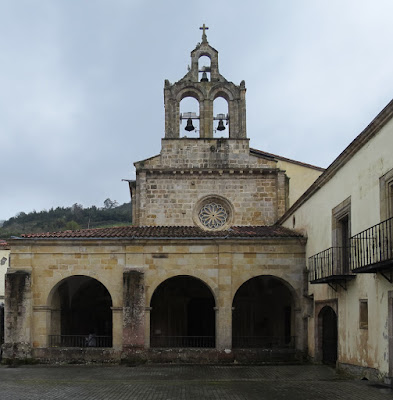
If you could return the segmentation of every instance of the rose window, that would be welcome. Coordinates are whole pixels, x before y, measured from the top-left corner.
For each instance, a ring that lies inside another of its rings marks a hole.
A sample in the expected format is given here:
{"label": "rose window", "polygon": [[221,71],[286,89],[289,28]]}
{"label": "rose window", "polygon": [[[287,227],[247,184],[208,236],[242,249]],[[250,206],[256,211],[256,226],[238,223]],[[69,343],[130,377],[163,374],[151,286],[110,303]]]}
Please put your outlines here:
{"label": "rose window", "polygon": [[198,216],[200,221],[202,225],[209,229],[216,229],[220,228],[225,225],[228,219],[228,214],[226,210],[222,205],[215,203],[208,203],[203,206],[199,212]]}

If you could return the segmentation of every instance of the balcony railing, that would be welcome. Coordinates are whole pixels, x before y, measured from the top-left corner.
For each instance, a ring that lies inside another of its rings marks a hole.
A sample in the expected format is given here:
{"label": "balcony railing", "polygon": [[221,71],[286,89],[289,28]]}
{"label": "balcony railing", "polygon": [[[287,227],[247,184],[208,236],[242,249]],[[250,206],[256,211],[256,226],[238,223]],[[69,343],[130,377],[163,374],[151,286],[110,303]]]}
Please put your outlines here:
{"label": "balcony railing", "polygon": [[215,336],[159,336],[151,336],[150,347],[172,348],[215,348]]}
{"label": "balcony railing", "polygon": [[377,272],[381,270],[393,267],[393,217],[392,217],[361,232],[351,238],[351,270],[356,273],[363,272]]}
{"label": "balcony railing", "polygon": [[234,336],[232,342],[233,348],[243,349],[250,348],[278,349],[285,348],[294,348],[296,336]]}
{"label": "balcony railing", "polygon": [[350,256],[349,248],[345,247],[331,247],[309,258],[309,281],[312,283],[327,283],[336,281],[337,282],[345,280],[353,279],[354,275],[349,274]]}
{"label": "balcony railing", "polygon": [[112,347],[112,336],[78,335],[49,335],[49,347],[85,347],[94,348]]}

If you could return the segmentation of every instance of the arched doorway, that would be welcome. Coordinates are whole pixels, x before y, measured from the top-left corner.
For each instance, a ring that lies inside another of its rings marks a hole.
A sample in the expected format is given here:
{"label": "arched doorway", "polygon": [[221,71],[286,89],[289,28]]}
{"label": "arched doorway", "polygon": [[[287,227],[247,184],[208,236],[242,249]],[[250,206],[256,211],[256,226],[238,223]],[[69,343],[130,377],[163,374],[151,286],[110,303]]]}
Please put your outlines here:
{"label": "arched doorway", "polygon": [[112,300],[110,294],[103,284],[95,279],[85,276],[72,276],[62,281],[53,289],[50,304],[51,310],[51,334],[49,338],[49,345],[52,347],[112,347]]}
{"label": "arched doorway", "polygon": [[320,337],[322,360],[325,364],[335,365],[337,360],[338,335],[337,326],[337,316],[334,310],[329,306],[325,306],[319,313],[318,321],[320,329]]}
{"label": "arched doorway", "polygon": [[281,280],[272,276],[258,276],[247,281],[237,291],[233,301],[232,344],[234,348],[271,348],[292,347],[295,345],[294,330],[294,300],[290,290]]}
{"label": "arched doorway", "polygon": [[198,279],[190,276],[178,276],[166,280],[158,286],[153,295],[151,301],[151,347],[215,347],[215,301],[212,293],[205,283]]}

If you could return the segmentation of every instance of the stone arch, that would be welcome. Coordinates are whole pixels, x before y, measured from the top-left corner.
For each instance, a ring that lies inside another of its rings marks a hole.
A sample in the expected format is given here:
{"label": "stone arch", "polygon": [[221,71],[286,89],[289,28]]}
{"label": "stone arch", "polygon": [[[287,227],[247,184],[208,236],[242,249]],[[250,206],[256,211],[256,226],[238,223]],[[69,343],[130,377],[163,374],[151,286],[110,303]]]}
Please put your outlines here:
{"label": "stone arch", "polygon": [[290,292],[293,297],[293,299],[297,308],[300,306],[299,301],[299,297],[296,290],[292,284],[289,281],[282,277],[271,273],[266,273],[268,274],[263,274],[251,275],[240,283],[235,286],[233,292],[233,296],[232,303],[236,293],[240,288],[242,286],[249,281],[255,278],[266,276],[267,277],[271,277],[281,282]]}
{"label": "stone arch", "polygon": [[234,100],[236,96],[235,95],[231,90],[222,83],[220,83],[211,88],[210,92],[209,93],[209,99],[213,102],[216,98],[221,97],[228,101],[228,105],[230,103],[229,102]]}
{"label": "stone arch", "polygon": [[178,91],[176,95],[176,100],[179,104],[181,100],[182,100],[187,97],[192,97],[196,99],[199,103],[204,100],[204,96],[205,97],[203,93],[199,88],[191,86],[187,86]]}
{"label": "stone arch", "polygon": [[[202,82],[203,81],[207,82],[211,81],[211,66],[212,62],[211,55],[208,53],[203,53],[205,54],[200,54],[198,58],[198,81]],[[202,65],[204,60],[200,61],[202,60],[200,59],[205,59],[205,58],[209,60],[209,64],[207,67],[206,65]]]}
{"label": "stone arch", "polygon": [[217,286],[214,281],[210,278],[202,274],[197,271],[191,271],[193,272],[186,271],[185,273],[168,276],[167,275],[164,279],[160,278],[154,280],[152,284],[148,288],[146,295],[146,304],[151,304],[151,300],[154,293],[158,287],[163,283],[169,279],[181,276],[188,276],[196,279],[200,281],[209,288],[209,290],[214,298],[215,305],[217,304],[218,298],[217,294],[213,288],[216,288]]}
{"label": "stone arch", "polygon": [[241,348],[260,347],[264,348],[285,347],[295,347],[296,320],[295,316],[296,302],[296,293],[292,286],[287,282],[281,278],[271,275],[258,275],[242,283],[237,289],[232,301],[233,311],[232,334],[234,348]]}
{"label": "stone arch", "polygon": [[62,279],[53,286],[48,296],[47,304],[51,312],[50,318],[49,335],[49,345],[60,347],[82,347],[86,346],[99,347],[111,347],[113,326],[112,317],[112,309],[113,303],[111,294],[103,283],[96,279],[86,275],[72,275]]}
{"label": "stone arch", "polygon": [[200,279],[189,275],[178,275],[167,279],[160,283],[155,289],[150,301],[150,343],[151,347],[215,347],[215,308],[216,302],[212,291],[207,284]]}

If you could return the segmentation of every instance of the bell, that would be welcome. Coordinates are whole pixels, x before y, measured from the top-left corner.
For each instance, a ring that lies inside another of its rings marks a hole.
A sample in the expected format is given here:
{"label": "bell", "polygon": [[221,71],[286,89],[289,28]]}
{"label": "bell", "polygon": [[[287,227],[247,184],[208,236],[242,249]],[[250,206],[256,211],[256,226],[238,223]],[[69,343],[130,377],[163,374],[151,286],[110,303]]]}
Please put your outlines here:
{"label": "bell", "polygon": [[191,131],[195,130],[195,127],[193,126],[192,119],[190,118],[187,119],[187,124],[185,128],[185,130],[190,132]]}
{"label": "bell", "polygon": [[222,131],[226,129],[225,128],[223,120],[219,120],[218,126],[217,129],[218,131]]}
{"label": "bell", "polygon": [[202,73],[202,77],[200,81],[203,82],[208,82],[208,79],[207,74],[208,73],[204,72]]}

